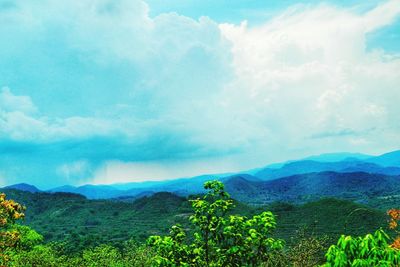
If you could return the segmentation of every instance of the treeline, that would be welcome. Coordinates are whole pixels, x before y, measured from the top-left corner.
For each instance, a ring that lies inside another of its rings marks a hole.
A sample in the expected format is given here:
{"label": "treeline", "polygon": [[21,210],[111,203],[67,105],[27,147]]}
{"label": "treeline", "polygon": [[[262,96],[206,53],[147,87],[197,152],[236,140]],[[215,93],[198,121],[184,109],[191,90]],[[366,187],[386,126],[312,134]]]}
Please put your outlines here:
{"label": "treeline", "polygon": [[[19,226],[16,222],[24,217],[24,207],[14,201],[6,199],[4,194],[0,195],[0,263],[5,266],[191,266],[364,266],[400,266],[400,238],[396,238],[396,231],[400,217],[400,211],[395,209],[389,211],[391,229],[394,239],[381,229],[362,237],[341,236],[336,245],[331,245],[325,236],[316,236],[306,231],[300,231],[292,241],[287,242],[274,236],[276,225],[276,219],[273,213],[266,211],[250,216],[236,215],[231,212],[235,204],[220,181],[205,182],[206,195],[191,199],[192,213],[188,219],[192,227],[190,232],[187,226],[173,225],[168,236],[150,236],[146,242],[139,244],[133,240],[121,242],[116,246],[104,244],[72,254],[68,250],[68,244],[61,242],[44,243],[41,235],[27,226]],[[109,231],[117,231],[111,227]]]}

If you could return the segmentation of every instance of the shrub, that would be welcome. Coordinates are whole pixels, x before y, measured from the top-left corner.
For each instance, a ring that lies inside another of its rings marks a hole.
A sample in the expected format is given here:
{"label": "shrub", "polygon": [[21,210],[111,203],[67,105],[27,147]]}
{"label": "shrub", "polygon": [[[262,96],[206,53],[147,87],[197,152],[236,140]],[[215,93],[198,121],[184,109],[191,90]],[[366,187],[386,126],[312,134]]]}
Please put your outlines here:
{"label": "shrub", "polygon": [[337,245],[334,245],[329,248],[326,257],[327,261],[323,266],[327,267],[358,266],[363,266],[367,267],[372,266],[400,266],[400,251],[390,246],[388,242],[390,237],[381,229],[372,234],[368,234],[364,237],[354,237],[342,235],[338,241]]}
{"label": "shrub", "polygon": [[285,254],[288,263],[286,264],[287,266],[302,267],[310,267],[317,266],[322,263],[323,263],[325,259],[324,254],[328,247],[329,242],[327,236],[316,236],[306,228],[303,228],[298,231],[297,236],[292,237],[292,241]]}

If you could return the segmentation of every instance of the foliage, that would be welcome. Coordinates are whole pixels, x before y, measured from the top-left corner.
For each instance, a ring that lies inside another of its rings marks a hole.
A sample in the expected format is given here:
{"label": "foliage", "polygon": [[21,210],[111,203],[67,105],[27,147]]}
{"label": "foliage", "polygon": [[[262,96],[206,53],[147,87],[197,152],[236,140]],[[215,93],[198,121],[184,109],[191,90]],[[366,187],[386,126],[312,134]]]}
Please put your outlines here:
{"label": "foliage", "polygon": [[4,240],[5,233],[11,233],[14,238],[11,242],[8,238],[3,243],[1,264],[11,267],[21,267],[32,266],[55,267],[80,266],[90,267],[93,266],[116,267],[133,266],[149,266],[154,253],[151,249],[145,246],[139,245],[133,241],[124,242],[122,248],[118,248],[105,244],[92,248],[86,248],[77,256],[65,255],[64,243],[55,243],[43,244],[43,236],[39,234],[28,226],[15,224],[16,219],[23,218],[24,214],[21,212],[25,209],[21,205],[11,200],[6,200],[4,194],[0,195],[1,207],[1,226]]}
{"label": "foliage", "polygon": [[[160,193],[130,202],[124,202],[105,200],[88,200],[81,196],[72,194],[29,193],[8,189],[8,195],[30,207],[27,212],[17,203],[3,199],[2,214],[7,220],[7,225],[1,227],[1,231],[15,233],[16,240],[3,251],[3,263],[10,267],[35,266],[115,266],[292,266],[315,266],[324,262],[323,254],[327,249],[328,240],[325,234],[336,240],[340,233],[356,235],[363,235],[385,223],[384,213],[349,201],[326,199],[303,205],[294,205],[286,203],[277,203],[267,206],[258,206],[254,207],[232,200],[225,190],[223,183],[214,181],[204,184],[209,193],[203,196],[192,196],[190,202],[183,198],[170,193]],[[387,212],[391,218],[390,226],[395,230],[399,217],[398,209]],[[37,227],[45,238],[28,226],[15,224],[18,219],[25,216],[27,225]],[[388,249],[383,246],[376,250],[393,252],[397,244],[395,240]],[[150,234],[154,235],[147,240],[151,246],[138,243]],[[167,232],[167,225],[175,224],[170,230],[168,236],[157,236]],[[15,207],[19,214],[6,212],[9,207]],[[286,239],[288,244],[284,249],[281,237]],[[325,266],[340,266],[328,261]],[[346,252],[342,252],[349,258],[358,256],[347,256]],[[298,232],[303,226],[306,230]],[[330,253],[335,250],[330,248]]]}
{"label": "foliage", "polygon": [[327,249],[329,245],[329,238],[326,236],[315,236],[308,228],[303,228],[298,231],[298,235],[292,238],[290,243],[285,254],[287,260],[286,266],[301,267],[310,267],[317,266],[324,262],[324,253]]}
{"label": "foliage", "polygon": [[21,205],[15,201],[6,199],[6,196],[3,192],[0,196],[0,262],[4,264],[8,261],[8,251],[16,247],[20,239],[20,233],[16,229],[12,228],[16,220],[22,219],[24,216],[23,212],[25,208]]}
{"label": "foliage", "polygon": [[[168,235],[169,225],[180,224],[187,230],[187,239],[193,239],[192,231],[194,227],[188,219],[193,212],[187,199],[168,193],[160,193],[130,202],[126,202],[106,200],[89,200],[76,194],[58,193],[33,193],[4,189],[8,196],[29,207],[25,214],[24,223],[43,235],[46,242],[55,242],[60,243],[57,250],[67,255],[79,254],[86,249],[95,247],[101,244],[108,244],[120,248],[124,241],[131,239],[141,242],[151,235]],[[278,203],[265,206],[250,206],[246,204],[234,201],[235,207],[227,212],[227,217],[231,214],[239,214],[249,218],[266,210],[270,210],[276,217],[277,226],[273,237],[290,241],[291,237],[295,236],[298,229],[306,226],[316,235],[329,235],[333,240],[337,240],[341,234],[362,235],[373,231],[386,223],[386,216],[383,211],[375,210],[366,206],[347,201],[332,199],[323,199],[316,202],[300,205],[295,205],[284,203]],[[356,208],[359,212],[353,212]]]}
{"label": "foliage", "polygon": [[[73,266],[73,265],[67,265],[66,257],[58,257],[55,253],[50,246],[42,245],[38,245],[28,250],[21,250],[11,255],[11,259],[9,265],[11,267],[16,267],[37,266],[48,267],[69,266]],[[74,265],[75,266],[79,265]]]}
{"label": "foliage", "polygon": [[9,267],[25,267],[30,266],[53,267],[68,267],[72,266],[83,267],[136,267],[151,266],[151,262],[154,255],[153,251],[146,246],[139,246],[132,241],[125,242],[123,250],[115,247],[105,244],[92,248],[84,250],[81,254],[73,256],[60,255],[55,247],[43,244],[37,245],[28,250],[20,250],[10,255],[10,261],[8,264]]}
{"label": "foliage", "polygon": [[342,235],[337,244],[330,247],[326,255],[327,263],[323,266],[327,267],[356,266],[362,267],[361,266],[369,267],[367,266],[398,266],[400,263],[400,251],[390,246],[388,242],[389,236],[381,229],[372,234],[368,234],[364,237],[355,237]]}
{"label": "foliage", "polygon": [[4,193],[0,194],[0,227],[4,228],[8,225],[13,224],[15,221],[24,217],[24,213],[22,212],[26,209],[23,206],[13,200],[8,200],[7,201],[6,196]]}
{"label": "foliage", "polygon": [[140,244],[133,240],[129,240],[124,243],[124,246],[122,250],[122,255],[125,262],[128,263],[126,266],[138,267],[151,266],[153,261],[153,259],[155,256],[155,251],[151,248],[145,244]]}
{"label": "foliage", "polygon": [[13,229],[17,231],[19,233],[20,237],[17,248],[19,250],[28,250],[33,248],[33,247],[42,243],[44,239],[42,235],[41,235],[31,228],[27,226],[15,224],[12,228]]}
{"label": "foliage", "polygon": [[367,206],[349,201],[329,198],[325,198],[318,201],[309,203],[302,205],[293,205],[285,203],[276,203],[267,207],[271,211],[276,215],[277,221],[277,226],[275,236],[282,238],[288,241],[297,235],[297,231],[303,227],[307,227],[307,231],[314,236],[328,236],[332,242],[336,242],[339,237],[343,234],[348,235],[362,236],[372,232],[386,224],[387,218],[384,211],[373,209]]}
{"label": "foliage", "polygon": [[205,182],[204,188],[209,191],[204,197],[191,200],[194,213],[189,219],[195,227],[194,236],[194,240],[190,243],[186,244],[186,235],[183,229],[178,224],[172,227],[169,236],[162,237],[158,236],[153,236],[149,238],[148,243],[156,249],[157,253],[155,260],[157,266],[244,266],[248,265],[253,266],[257,266],[263,262],[269,261],[273,251],[280,251],[283,247],[283,241],[272,238],[271,235],[276,225],[274,215],[270,212],[264,212],[249,219],[245,216],[233,215],[227,215],[228,211],[233,208],[233,203],[228,193],[224,191],[224,185],[218,181]]}
{"label": "foliage", "polygon": [[396,229],[400,228],[399,227],[400,215],[400,209],[391,209],[386,213],[390,216],[389,227],[390,229],[395,231],[396,232],[398,236],[395,239],[391,245],[392,247],[400,250],[400,231]]}
{"label": "foliage", "polygon": [[123,242],[132,239],[142,243],[151,235],[168,234],[169,226],[177,223],[188,224],[186,219],[191,211],[190,206],[186,199],[170,193],[158,193],[152,196],[139,199],[132,202],[125,202],[109,200],[89,200],[76,194],[58,193],[33,193],[7,189],[7,194],[30,208],[25,212],[26,216],[23,223],[31,227],[43,235],[46,242],[61,242],[58,249],[69,255],[80,254],[84,249],[93,248],[102,244],[109,244],[120,248]]}
{"label": "foliage", "polygon": [[101,245],[93,249],[85,250],[82,257],[83,261],[83,266],[92,267],[100,266],[119,267],[119,266],[123,267],[124,266],[122,260],[121,254],[118,250],[111,246],[107,245]]}

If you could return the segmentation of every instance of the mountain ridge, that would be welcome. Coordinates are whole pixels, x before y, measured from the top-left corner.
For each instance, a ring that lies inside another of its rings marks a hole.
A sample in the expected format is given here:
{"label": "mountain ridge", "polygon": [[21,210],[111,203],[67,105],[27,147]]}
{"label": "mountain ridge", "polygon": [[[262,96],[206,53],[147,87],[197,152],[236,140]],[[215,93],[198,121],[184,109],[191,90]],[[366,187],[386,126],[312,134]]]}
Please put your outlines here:
{"label": "mountain ridge", "polygon": [[[80,194],[90,199],[135,199],[144,195],[149,195],[163,191],[175,193],[181,196],[185,196],[204,192],[202,185],[205,181],[217,179],[226,182],[232,177],[240,175],[247,180],[256,180],[266,181],[278,179],[295,175],[329,171],[341,173],[361,172],[388,175],[400,175],[400,150],[398,150],[374,156],[358,153],[330,153],[307,157],[300,160],[289,161],[251,170],[230,174],[219,174],[201,175],[188,178],[183,178],[159,181],[152,181],[110,184],[106,185],[95,185],[89,184],[78,186],[65,185],[47,190],[47,192],[64,192]],[[33,185],[23,184],[26,186],[19,186],[21,190],[35,190]],[[19,184],[10,186],[18,186]]]}
{"label": "mountain ridge", "polygon": [[6,186],[3,188],[10,189],[14,189],[22,191],[31,192],[31,193],[42,192],[42,191],[35,186],[30,184],[24,183],[17,183],[19,184],[8,185],[10,186]]}
{"label": "mountain ridge", "polygon": [[226,189],[234,198],[247,203],[264,204],[279,201],[298,203],[303,203],[316,200],[325,197],[332,197],[351,200],[361,203],[365,203],[377,197],[387,196],[391,196],[400,194],[400,176],[391,176],[380,174],[373,174],[362,172],[358,172],[340,173],[328,171],[329,172],[320,172],[294,175],[273,180],[256,182],[249,181],[242,177],[234,177],[226,182]]}

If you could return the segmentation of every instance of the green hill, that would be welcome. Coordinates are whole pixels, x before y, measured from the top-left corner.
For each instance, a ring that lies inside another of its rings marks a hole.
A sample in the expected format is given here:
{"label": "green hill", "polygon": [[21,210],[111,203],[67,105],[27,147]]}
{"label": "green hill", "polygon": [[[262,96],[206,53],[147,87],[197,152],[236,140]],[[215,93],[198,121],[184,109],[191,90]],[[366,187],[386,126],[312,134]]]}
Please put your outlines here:
{"label": "green hill", "polygon": [[293,205],[285,203],[275,203],[270,205],[269,208],[277,217],[277,228],[276,235],[287,240],[295,236],[300,229],[304,228],[309,234],[313,234],[318,236],[323,235],[327,235],[335,239],[342,234],[360,235],[364,235],[382,227],[386,227],[387,222],[387,218],[384,212],[379,210],[374,209],[350,201],[328,198],[302,205]]}
{"label": "green hill", "polygon": [[[8,197],[27,206],[25,223],[44,235],[46,241],[66,241],[68,253],[76,252],[88,247],[104,243],[111,243],[117,246],[124,240],[132,238],[140,242],[144,241],[150,235],[165,235],[173,224],[181,223],[184,227],[189,228],[188,218],[192,211],[188,199],[169,193],[161,192],[149,197],[143,197],[132,202],[104,200],[89,200],[80,195],[68,193],[33,193],[9,189],[4,190]],[[283,203],[273,203],[267,206],[251,206],[236,202],[235,213],[249,216],[262,210],[271,210],[277,217],[278,226],[276,232],[276,236],[287,240],[296,236],[299,230],[306,228],[308,232],[318,235],[328,235],[335,239],[342,233],[359,235],[371,232],[386,224],[386,216],[384,212],[348,201],[333,199],[324,199],[302,205],[294,205]]]}
{"label": "green hill", "polygon": [[43,235],[46,241],[65,241],[71,244],[71,250],[78,250],[82,248],[103,243],[115,243],[132,238],[142,242],[149,236],[155,234],[166,234],[171,225],[186,222],[185,215],[191,211],[190,205],[185,199],[169,193],[158,193],[151,197],[146,197],[134,202],[126,202],[106,200],[89,200],[80,195],[68,193],[32,193],[8,189],[4,190],[9,199],[13,199],[27,207],[25,223]]}

